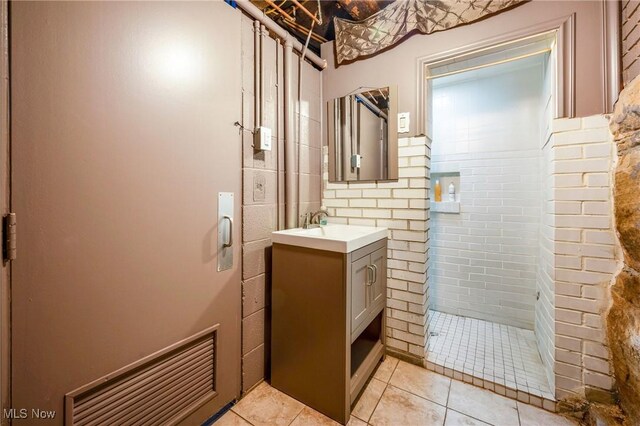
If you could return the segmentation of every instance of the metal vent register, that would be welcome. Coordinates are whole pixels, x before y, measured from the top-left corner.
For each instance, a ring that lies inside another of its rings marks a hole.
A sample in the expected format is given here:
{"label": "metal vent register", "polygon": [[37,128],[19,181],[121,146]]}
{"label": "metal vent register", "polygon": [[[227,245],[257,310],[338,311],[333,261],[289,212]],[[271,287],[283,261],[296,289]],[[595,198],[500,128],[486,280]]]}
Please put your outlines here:
{"label": "metal vent register", "polygon": [[65,396],[65,425],[100,425],[104,424],[125,425],[174,424],[181,420],[211,398],[216,394],[216,325],[206,330],[78,389]]}

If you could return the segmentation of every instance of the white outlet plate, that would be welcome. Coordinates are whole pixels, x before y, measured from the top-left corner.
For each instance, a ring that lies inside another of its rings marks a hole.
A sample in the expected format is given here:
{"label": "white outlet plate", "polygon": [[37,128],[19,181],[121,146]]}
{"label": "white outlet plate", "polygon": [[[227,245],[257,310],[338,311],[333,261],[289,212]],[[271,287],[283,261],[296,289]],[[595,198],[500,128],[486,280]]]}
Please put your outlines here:
{"label": "white outlet plate", "polygon": [[403,113],[398,113],[398,133],[407,133],[409,132],[410,124],[410,113],[408,112],[401,112]]}
{"label": "white outlet plate", "polygon": [[272,133],[270,128],[261,126],[256,128],[254,134],[254,146],[256,150],[267,151],[272,151]]}

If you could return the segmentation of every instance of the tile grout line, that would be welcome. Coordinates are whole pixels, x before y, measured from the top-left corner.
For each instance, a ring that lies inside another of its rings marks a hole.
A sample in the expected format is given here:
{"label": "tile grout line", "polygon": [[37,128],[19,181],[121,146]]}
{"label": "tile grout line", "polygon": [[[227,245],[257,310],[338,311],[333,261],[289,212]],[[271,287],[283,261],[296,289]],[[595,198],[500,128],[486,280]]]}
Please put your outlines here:
{"label": "tile grout line", "polygon": [[[300,410],[288,424],[291,425],[300,415],[304,409],[305,407],[309,407],[305,404],[300,403],[302,404],[302,408]],[[299,400],[298,402],[300,402]]]}
{"label": "tile grout line", "polygon": [[[383,391],[380,396],[367,420],[365,421],[368,425],[370,423],[369,422],[373,416],[385,392],[387,388],[390,384],[390,382],[400,362],[400,360],[399,359],[389,376],[389,379],[385,384]],[[385,360],[388,356],[390,355],[385,355]]]}

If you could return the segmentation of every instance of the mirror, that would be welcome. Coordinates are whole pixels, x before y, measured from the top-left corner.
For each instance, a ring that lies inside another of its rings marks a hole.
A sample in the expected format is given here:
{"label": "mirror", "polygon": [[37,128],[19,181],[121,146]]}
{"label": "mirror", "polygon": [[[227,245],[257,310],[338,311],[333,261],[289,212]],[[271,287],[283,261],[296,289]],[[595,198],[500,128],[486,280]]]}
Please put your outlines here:
{"label": "mirror", "polygon": [[398,180],[397,108],[397,91],[395,87],[383,87],[379,88],[368,88],[328,102],[327,111],[329,158],[329,182],[339,182],[391,180]]}

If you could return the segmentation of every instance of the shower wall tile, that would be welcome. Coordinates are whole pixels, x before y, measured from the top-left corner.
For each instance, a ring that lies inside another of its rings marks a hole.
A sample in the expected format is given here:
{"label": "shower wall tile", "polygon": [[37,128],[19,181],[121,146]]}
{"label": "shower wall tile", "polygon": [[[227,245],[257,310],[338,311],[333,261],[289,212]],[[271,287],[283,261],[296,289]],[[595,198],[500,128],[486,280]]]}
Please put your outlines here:
{"label": "shower wall tile", "polygon": [[460,173],[460,214],[431,213],[431,310],[472,317],[533,330],[536,298],[536,271],[539,253],[540,199],[540,150],[522,149],[495,153],[473,153],[432,156],[432,171],[444,170],[454,162]]}
{"label": "shower wall tile", "polygon": [[387,343],[391,350],[404,353],[420,362],[424,362],[428,336],[427,314],[430,298],[427,274],[429,254],[429,193],[430,141],[425,136],[399,139],[399,180],[394,182],[360,183],[328,183],[328,155],[325,147],[323,177],[324,184],[323,203],[328,209],[331,216],[328,222],[335,223],[385,227],[389,229],[388,254]]}

